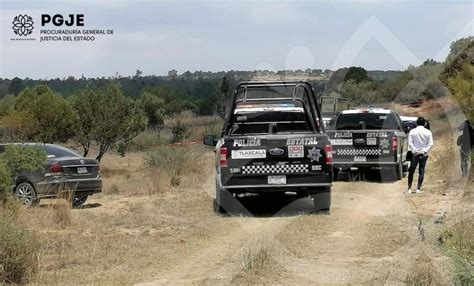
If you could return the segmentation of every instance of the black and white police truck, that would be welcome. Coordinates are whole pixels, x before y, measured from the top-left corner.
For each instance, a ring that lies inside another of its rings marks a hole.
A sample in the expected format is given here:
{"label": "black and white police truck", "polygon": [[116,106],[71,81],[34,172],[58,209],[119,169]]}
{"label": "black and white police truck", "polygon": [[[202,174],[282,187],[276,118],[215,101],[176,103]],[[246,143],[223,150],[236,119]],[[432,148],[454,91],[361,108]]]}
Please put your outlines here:
{"label": "black and white police truck", "polygon": [[203,144],[215,146],[216,158],[216,202],[220,212],[238,211],[242,206],[238,200],[239,194],[284,193],[291,192],[301,196],[312,196],[315,210],[329,210],[331,205],[332,167],[332,148],[329,138],[325,133],[317,97],[311,84],[307,82],[242,82],[235,88],[230,105],[226,113],[224,126],[220,138],[208,135]]}
{"label": "black and white police truck", "polygon": [[399,115],[395,112],[391,110],[382,108],[360,108],[342,111],[336,119],[333,129],[327,132],[330,137],[333,148],[334,169],[336,177],[339,171],[356,171],[363,174],[369,169],[380,169],[382,175],[386,174],[395,175],[397,180],[401,180],[408,167],[407,158],[408,146],[407,136],[403,129]]}

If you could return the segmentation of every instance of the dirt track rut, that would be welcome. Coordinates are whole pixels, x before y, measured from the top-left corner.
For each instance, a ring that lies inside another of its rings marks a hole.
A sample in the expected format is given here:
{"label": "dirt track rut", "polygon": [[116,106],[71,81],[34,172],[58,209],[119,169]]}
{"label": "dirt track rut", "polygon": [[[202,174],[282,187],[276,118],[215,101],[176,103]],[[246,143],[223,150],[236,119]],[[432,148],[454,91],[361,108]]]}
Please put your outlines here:
{"label": "dirt track rut", "polygon": [[[391,183],[365,182],[337,182],[333,188],[333,205],[331,214],[309,214],[312,203],[309,199],[275,198],[270,202],[267,198],[243,198],[242,203],[253,214],[245,216],[234,214],[230,217],[222,217],[213,227],[218,234],[222,228],[222,234],[195,249],[191,255],[177,259],[173,265],[164,270],[157,270],[156,276],[140,285],[193,284],[227,284],[235,281],[236,276],[245,271],[245,256],[246,252],[264,247],[270,249],[271,256],[280,269],[280,273],[262,273],[259,282],[268,283],[297,284],[342,284],[351,283],[378,284],[383,283],[396,284],[402,282],[409,267],[408,258],[412,255],[413,247],[421,238],[417,227],[418,215],[404,192],[405,180]],[[212,194],[213,182],[210,178],[203,188],[207,193]],[[228,224],[235,224],[229,231]],[[271,203],[277,206],[267,209]]]}

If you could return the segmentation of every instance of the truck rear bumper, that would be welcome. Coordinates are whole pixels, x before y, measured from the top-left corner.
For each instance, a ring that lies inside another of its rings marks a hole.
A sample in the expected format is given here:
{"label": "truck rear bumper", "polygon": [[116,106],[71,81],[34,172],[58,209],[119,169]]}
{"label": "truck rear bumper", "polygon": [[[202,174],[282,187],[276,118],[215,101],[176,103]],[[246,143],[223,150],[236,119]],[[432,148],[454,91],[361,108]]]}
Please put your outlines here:
{"label": "truck rear bumper", "polygon": [[242,185],[224,186],[221,188],[228,189],[237,189],[256,188],[296,188],[294,189],[303,188],[324,187],[329,187],[333,185],[330,183],[313,183],[311,184],[295,184],[275,185],[262,184],[258,185]]}
{"label": "truck rear bumper", "polygon": [[342,170],[349,169],[352,167],[363,168],[385,168],[395,166],[399,163],[395,162],[356,162],[344,161],[342,162],[334,162],[333,166],[336,169]]}
{"label": "truck rear bumper", "polygon": [[267,176],[255,176],[251,178],[239,177],[241,178],[229,178],[223,185],[221,175],[217,174],[217,180],[220,188],[232,190],[242,189],[253,190],[250,192],[273,192],[271,191],[279,192],[294,191],[318,188],[327,188],[332,186],[332,172],[331,175],[317,176],[288,177],[286,184],[268,184]]}

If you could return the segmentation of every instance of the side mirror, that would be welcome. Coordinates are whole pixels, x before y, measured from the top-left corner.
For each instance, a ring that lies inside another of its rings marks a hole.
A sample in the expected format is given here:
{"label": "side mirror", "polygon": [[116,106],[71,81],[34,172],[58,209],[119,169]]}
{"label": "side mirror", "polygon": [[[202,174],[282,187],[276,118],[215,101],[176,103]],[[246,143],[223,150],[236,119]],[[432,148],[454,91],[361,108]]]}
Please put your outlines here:
{"label": "side mirror", "polygon": [[204,139],[204,140],[203,144],[209,146],[214,146],[212,147],[216,146],[217,142],[217,140],[214,135],[206,135]]}
{"label": "side mirror", "polygon": [[402,127],[404,132],[404,133],[408,134],[410,130],[410,127],[408,126],[404,126]]}

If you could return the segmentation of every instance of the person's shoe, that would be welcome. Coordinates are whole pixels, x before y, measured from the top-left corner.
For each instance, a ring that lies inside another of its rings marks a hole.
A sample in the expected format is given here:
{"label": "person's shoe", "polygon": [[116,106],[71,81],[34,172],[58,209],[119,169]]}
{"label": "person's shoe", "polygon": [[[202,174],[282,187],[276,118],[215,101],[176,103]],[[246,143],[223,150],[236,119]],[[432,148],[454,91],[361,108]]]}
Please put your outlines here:
{"label": "person's shoe", "polygon": [[421,194],[424,192],[422,190],[418,189],[416,191],[417,194]]}
{"label": "person's shoe", "polygon": [[408,194],[412,194],[412,190],[410,189],[408,189],[407,192]]}

